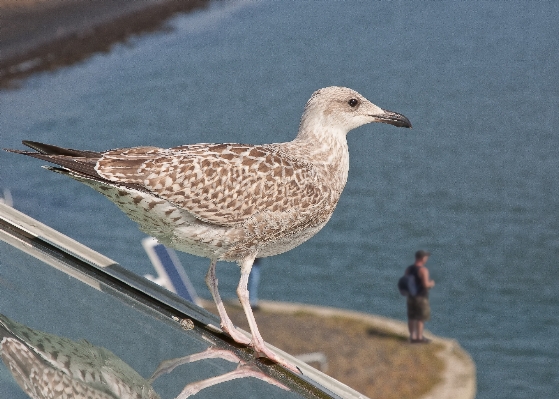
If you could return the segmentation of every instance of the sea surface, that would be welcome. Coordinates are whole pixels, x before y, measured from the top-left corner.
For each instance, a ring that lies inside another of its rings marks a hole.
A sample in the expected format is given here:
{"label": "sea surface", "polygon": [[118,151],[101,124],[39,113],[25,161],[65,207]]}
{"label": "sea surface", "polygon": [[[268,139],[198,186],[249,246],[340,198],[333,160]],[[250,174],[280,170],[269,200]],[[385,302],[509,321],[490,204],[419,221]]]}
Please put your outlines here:
{"label": "sea surface", "polygon": [[[332,85],[352,87],[381,107],[405,114],[413,123],[413,130],[378,124],[364,126],[348,134],[351,163],[348,183],[330,223],[314,238],[290,252],[262,261],[261,298],[349,308],[405,320],[405,304],[396,287],[397,280],[420,247],[433,253],[428,265],[437,286],[431,292],[433,317],[427,326],[433,333],[454,338],[475,358],[478,374],[478,399],[559,398],[559,22],[559,2],[311,2],[250,1],[218,3],[206,10],[173,18],[166,31],[139,36],[74,66],[30,78],[17,90],[0,92],[0,147],[21,148],[23,139],[93,150],[143,145],[170,146],[201,142],[267,143],[294,139],[303,108],[314,89]],[[90,188],[40,168],[37,160],[2,152],[0,156],[0,188],[10,188],[16,208],[109,256],[139,274],[154,273],[140,243],[143,234],[116,207]],[[210,297],[202,281],[209,261],[183,254],[179,255],[200,295]],[[224,297],[233,297],[239,269],[232,263],[219,263],[218,276]]]}

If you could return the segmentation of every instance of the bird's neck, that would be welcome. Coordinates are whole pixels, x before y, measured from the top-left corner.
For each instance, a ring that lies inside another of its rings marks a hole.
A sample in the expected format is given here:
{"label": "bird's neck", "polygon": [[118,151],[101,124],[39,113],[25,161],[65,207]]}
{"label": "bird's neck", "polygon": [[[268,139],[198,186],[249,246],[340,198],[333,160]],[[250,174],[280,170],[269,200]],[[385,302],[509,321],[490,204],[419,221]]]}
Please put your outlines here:
{"label": "bird's neck", "polygon": [[289,149],[289,154],[297,154],[297,158],[313,165],[323,181],[334,187],[340,195],[347,181],[349,166],[349,155],[346,137],[346,132],[340,131],[328,130],[328,128],[321,127],[316,129],[300,129],[298,136],[291,142],[285,144]]}

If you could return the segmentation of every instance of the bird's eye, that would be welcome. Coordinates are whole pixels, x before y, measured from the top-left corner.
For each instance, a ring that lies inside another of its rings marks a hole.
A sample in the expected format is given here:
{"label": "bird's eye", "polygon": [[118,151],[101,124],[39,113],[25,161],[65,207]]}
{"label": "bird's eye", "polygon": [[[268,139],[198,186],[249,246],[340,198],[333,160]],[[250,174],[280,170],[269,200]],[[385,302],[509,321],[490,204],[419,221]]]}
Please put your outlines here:
{"label": "bird's eye", "polygon": [[357,99],[353,98],[349,100],[348,103],[350,106],[351,107],[356,107],[359,103],[359,101]]}

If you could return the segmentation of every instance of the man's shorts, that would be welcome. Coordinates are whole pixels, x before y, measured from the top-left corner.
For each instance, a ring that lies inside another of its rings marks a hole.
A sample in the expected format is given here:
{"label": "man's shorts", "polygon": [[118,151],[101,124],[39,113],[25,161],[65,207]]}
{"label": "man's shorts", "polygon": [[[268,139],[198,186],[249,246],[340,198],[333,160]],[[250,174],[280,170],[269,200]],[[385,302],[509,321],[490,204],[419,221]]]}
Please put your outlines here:
{"label": "man's shorts", "polygon": [[427,297],[419,296],[413,297],[408,295],[407,300],[407,311],[408,319],[415,320],[426,321],[430,319],[430,308],[429,301]]}

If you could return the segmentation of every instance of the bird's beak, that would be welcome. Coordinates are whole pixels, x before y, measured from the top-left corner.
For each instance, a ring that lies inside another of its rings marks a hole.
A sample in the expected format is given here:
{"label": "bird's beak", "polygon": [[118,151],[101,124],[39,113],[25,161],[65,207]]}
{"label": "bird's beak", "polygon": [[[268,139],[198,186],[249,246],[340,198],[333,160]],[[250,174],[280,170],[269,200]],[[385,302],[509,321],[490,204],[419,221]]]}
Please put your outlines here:
{"label": "bird's beak", "polygon": [[373,115],[369,115],[374,118],[373,122],[378,122],[390,124],[399,127],[412,128],[411,123],[408,118],[401,114],[394,112],[386,110],[382,110],[382,113]]}

